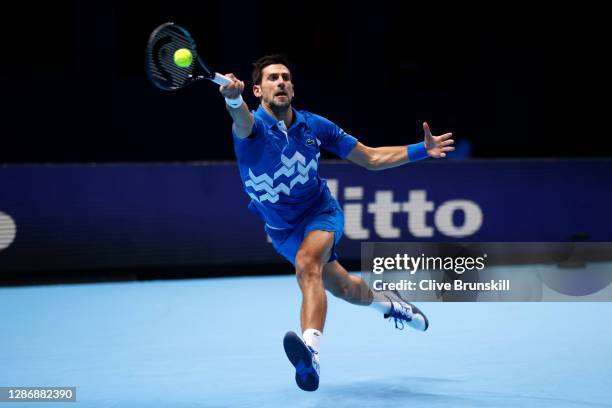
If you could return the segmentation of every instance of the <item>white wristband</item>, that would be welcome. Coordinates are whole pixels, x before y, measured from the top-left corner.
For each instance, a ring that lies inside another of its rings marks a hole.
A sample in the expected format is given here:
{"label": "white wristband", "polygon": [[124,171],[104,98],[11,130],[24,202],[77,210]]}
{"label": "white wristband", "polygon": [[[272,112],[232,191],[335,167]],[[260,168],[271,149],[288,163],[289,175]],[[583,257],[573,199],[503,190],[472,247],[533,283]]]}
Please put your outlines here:
{"label": "white wristband", "polygon": [[243,102],[242,96],[240,94],[238,97],[234,99],[230,99],[226,97],[225,100],[227,105],[232,108],[237,108],[241,106]]}

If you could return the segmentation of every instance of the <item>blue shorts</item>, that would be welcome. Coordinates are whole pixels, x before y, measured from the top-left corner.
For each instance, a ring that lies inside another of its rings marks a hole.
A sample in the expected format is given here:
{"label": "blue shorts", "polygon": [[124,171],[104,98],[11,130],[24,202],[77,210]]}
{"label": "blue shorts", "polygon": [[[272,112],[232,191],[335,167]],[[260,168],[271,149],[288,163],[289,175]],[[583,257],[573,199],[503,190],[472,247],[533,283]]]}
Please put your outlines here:
{"label": "blue shorts", "polygon": [[336,247],[342,236],[344,228],[344,215],[337,201],[333,197],[323,201],[317,208],[313,210],[299,223],[294,228],[288,229],[275,229],[265,226],[265,230],[272,240],[272,244],[276,251],[295,266],[295,258],[305,236],[310,232],[316,230],[320,230],[334,232],[334,241],[328,263],[337,259]]}

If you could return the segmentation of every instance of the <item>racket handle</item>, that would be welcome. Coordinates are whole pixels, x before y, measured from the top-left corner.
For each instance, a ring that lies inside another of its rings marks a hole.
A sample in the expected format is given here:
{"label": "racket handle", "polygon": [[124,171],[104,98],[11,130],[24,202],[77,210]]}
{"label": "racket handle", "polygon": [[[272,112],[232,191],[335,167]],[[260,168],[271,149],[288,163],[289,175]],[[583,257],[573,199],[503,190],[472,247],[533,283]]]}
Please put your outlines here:
{"label": "racket handle", "polygon": [[223,86],[228,84],[232,82],[226,77],[216,72],[214,78],[211,78],[211,81]]}

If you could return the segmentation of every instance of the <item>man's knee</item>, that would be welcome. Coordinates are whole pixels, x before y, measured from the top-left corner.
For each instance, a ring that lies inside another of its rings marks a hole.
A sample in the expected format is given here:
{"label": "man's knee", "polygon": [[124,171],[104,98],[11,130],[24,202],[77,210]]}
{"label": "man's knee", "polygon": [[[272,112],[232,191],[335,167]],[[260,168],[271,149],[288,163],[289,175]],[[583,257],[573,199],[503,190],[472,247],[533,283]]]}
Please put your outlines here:
{"label": "man's knee", "polygon": [[295,264],[297,279],[301,282],[322,279],[322,267],[319,260],[311,251],[305,250],[301,250],[296,254]]}

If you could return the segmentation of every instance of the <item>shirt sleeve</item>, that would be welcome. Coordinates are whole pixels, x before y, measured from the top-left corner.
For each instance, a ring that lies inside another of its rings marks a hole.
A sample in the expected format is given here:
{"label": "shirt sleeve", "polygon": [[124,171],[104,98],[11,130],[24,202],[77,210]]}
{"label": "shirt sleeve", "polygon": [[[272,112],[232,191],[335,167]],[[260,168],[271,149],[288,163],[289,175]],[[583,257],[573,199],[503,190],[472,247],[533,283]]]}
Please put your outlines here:
{"label": "shirt sleeve", "polygon": [[320,140],[322,148],[335,154],[344,160],[357,144],[358,140],[354,137],[346,132],[334,123],[323,117],[315,115],[318,127],[316,137]]}

